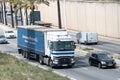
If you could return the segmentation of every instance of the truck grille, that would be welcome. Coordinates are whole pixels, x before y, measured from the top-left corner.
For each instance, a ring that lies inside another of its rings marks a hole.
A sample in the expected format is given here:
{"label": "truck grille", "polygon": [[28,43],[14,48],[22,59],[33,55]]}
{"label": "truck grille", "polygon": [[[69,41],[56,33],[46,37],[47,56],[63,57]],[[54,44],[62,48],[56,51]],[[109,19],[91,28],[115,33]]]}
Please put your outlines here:
{"label": "truck grille", "polygon": [[70,58],[60,58],[59,60],[59,64],[69,64],[71,62]]}

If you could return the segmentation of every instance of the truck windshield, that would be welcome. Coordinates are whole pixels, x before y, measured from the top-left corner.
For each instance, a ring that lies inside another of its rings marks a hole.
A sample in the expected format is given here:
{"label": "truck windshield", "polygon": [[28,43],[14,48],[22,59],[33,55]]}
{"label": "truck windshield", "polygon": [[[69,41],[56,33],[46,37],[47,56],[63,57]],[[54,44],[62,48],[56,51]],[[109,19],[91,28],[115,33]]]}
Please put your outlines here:
{"label": "truck windshield", "polygon": [[74,45],[73,41],[55,41],[57,42],[52,42],[51,46],[52,48],[50,49],[57,51],[70,51],[74,50],[73,44]]}

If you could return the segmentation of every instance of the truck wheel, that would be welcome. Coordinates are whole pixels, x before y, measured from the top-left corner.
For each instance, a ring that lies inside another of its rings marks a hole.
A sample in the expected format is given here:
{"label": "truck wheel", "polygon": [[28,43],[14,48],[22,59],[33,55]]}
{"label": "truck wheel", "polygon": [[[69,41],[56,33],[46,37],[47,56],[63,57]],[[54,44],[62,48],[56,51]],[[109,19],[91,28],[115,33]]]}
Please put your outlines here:
{"label": "truck wheel", "polygon": [[47,66],[50,66],[50,57],[48,60]]}
{"label": "truck wheel", "polygon": [[20,49],[18,49],[18,54],[21,54],[22,52],[22,50]]}
{"label": "truck wheel", "polygon": [[27,53],[26,56],[27,59],[30,60],[30,53]]}
{"label": "truck wheel", "polygon": [[66,67],[71,68],[75,65],[69,65]]}
{"label": "truck wheel", "polygon": [[23,52],[24,52],[21,48],[21,53],[23,57]]}
{"label": "truck wheel", "polygon": [[26,51],[23,51],[23,57],[26,58]]}
{"label": "truck wheel", "polygon": [[86,40],[84,43],[86,46],[88,44]]}
{"label": "truck wheel", "polygon": [[97,45],[98,43],[99,42],[94,43]]}
{"label": "truck wheel", "polygon": [[54,61],[50,60],[49,65],[52,69],[53,67],[53,62]]}
{"label": "truck wheel", "polygon": [[77,41],[78,45],[80,43],[78,38]]}
{"label": "truck wheel", "polygon": [[42,66],[43,64],[43,58],[41,57],[39,57],[39,62]]}

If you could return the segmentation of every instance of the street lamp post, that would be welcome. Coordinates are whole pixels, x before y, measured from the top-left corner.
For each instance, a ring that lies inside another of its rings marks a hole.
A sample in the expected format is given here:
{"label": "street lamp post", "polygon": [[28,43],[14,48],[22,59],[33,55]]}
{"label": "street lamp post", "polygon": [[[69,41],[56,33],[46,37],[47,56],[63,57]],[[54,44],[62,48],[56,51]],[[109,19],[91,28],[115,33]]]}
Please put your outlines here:
{"label": "street lamp post", "polygon": [[60,29],[62,28],[61,19],[61,15],[60,8],[60,4],[59,0],[57,0],[58,13],[58,24],[60,25],[58,25]]}

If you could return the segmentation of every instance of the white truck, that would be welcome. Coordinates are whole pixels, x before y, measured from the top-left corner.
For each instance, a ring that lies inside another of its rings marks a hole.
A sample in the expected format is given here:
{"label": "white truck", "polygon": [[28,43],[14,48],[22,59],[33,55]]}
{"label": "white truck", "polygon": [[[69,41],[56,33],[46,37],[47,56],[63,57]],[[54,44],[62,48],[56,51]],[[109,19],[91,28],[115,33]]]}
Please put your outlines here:
{"label": "white truck", "polygon": [[61,66],[66,66],[71,67],[75,64],[74,55],[75,44],[74,44],[73,40],[72,40],[70,35],[68,35],[67,31],[62,29],[57,29],[51,28],[40,26],[36,27],[32,26],[22,26],[17,28],[18,39],[17,44],[18,42],[18,52],[22,54],[24,57],[28,59],[33,58],[37,59],[40,63],[41,64],[46,64],[52,67]]}
{"label": "white truck", "polygon": [[98,34],[95,32],[81,32],[76,34],[77,42],[78,43],[90,44],[91,43],[97,44],[98,42]]}

